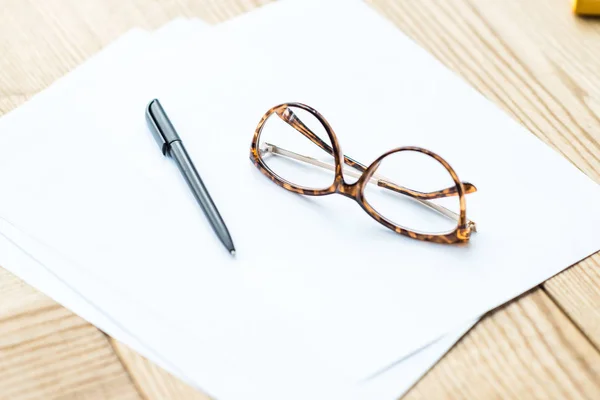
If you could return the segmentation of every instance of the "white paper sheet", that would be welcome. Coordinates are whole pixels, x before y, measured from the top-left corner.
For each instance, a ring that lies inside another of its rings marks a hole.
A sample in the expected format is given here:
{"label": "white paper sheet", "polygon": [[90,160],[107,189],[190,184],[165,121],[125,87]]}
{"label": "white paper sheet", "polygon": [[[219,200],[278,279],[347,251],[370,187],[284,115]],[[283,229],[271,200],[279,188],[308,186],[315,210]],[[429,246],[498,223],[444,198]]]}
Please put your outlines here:
{"label": "white paper sheet", "polygon": [[[99,308],[90,302],[77,289],[70,286],[59,277],[53,269],[42,264],[39,259],[47,259],[48,250],[34,241],[28,238],[26,234],[17,230],[1,219],[2,249],[0,264],[32,286],[48,295],[58,302],[117,339],[135,349],[161,366],[171,371],[180,372],[151,350],[143,347],[135,337],[120,327],[119,322],[103,314]],[[73,73],[62,78],[43,92],[31,99],[32,104],[44,103],[49,105],[48,99],[56,100],[59,96],[65,81],[72,79],[78,79],[86,75],[101,74],[102,70],[99,65],[104,65],[108,62],[127,62],[136,50],[140,51],[148,42],[150,34],[139,29],[133,29],[105,48],[98,54],[90,58]],[[163,41],[173,34],[170,29],[159,38]],[[26,113],[30,106],[26,104],[17,112]],[[25,248],[19,247],[14,243],[18,243]],[[105,295],[110,296],[110,292]]]}
{"label": "white paper sheet", "polygon": [[[152,316],[144,313],[142,308],[137,307],[126,298],[121,298],[112,293],[107,293],[81,271],[70,269],[69,279],[83,287],[96,288],[95,292],[108,299],[118,312],[108,315],[102,310],[90,302],[75,288],[66,283],[56,274],[57,270],[63,271],[69,263],[53,251],[17,229],[5,220],[0,219],[0,264],[9,265],[13,273],[17,274],[33,286],[52,294],[54,299],[86,319],[98,327],[193,386],[200,388],[198,381],[188,377],[178,365],[188,365],[201,354],[190,354],[189,349],[185,349],[186,357],[180,358],[181,353],[174,359],[166,359],[159,351],[155,351],[132,335],[128,329],[133,325],[135,330],[150,332],[167,340],[175,336],[173,332],[166,332],[164,324]],[[346,389],[352,398],[363,399],[395,399],[403,394],[446,353],[449,349],[474,323],[470,323],[410,356],[375,377],[366,380],[357,385],[352,385]],[[258,393],[244,393],[244,398],[271,398]],[[313,398],[326,398],[322,393],[314,392]],[[35,255],[21,249],[36,249]],[[180,342],[179,350],[190,345]],[[220,400],[239,397],[219,397]],[[316,389],[307,387],[311,392]],[[170,351],[169,356],[175,354]],[[174,360],[180,364],[173,364]]]}
{"label": "white paper sheet", "polygon": [[[130,334],[117,319],[115,315],[107,316],[95,305],[85,299],[78,290],[63,282],[55,272],[61,268],[48,268],[45,264],[53,265],[65,263],[55,255],[49,257],[47,248],[40,250],[37,244],[9,225],[3,225],[1,230],[11,239],[1,237],[2,257],[1,264],[7,266],[14,273],[18,275],[37,288],[49,294],[60,302],[110,334],[182,378],[189,380],[182,371],[172,365],[163,357],[145,346]],[[381,375],[369,380],[362,385],[361,390],[370,395],[366,398],[393,398],[403,393],[463,334],[458,332],[418,353]],[[124,63],[131,54],[135,37],[137,46],[141,45],[142,32],[135,32],[125,36],[118,44],[103,52],[101,56],[106,59],[109,53]],[[179,29],[184,21],[177,21],[171,30],[168,25],[160,30],[160,40],[172,40],[183,30]],[[103,297],[111,297],[114,303],[118,304],[120,310],[126,309],[127,301],[116,301],[112,294],[104,292]],[[129,313],[137,318],[123,318],[127,321],[140,319],[140,311],[135,308]],[[14,243],[18,243],[26,249],[27,256],[15,250]],[[84,67],[87,74],[91,73],[91,61]],[[54,87],[49,90],[55,97],[59,91]],[[76,276],[70,276],[69,280],[77,282]],[[76,87],[82,88],[80,81]],[[90,280],[83,276],[83,281]],[[93,279],[91,285],[97,284]],[[39,263],[42,259],[46,263]],[[157,327],[151,328],[156,331]]]}

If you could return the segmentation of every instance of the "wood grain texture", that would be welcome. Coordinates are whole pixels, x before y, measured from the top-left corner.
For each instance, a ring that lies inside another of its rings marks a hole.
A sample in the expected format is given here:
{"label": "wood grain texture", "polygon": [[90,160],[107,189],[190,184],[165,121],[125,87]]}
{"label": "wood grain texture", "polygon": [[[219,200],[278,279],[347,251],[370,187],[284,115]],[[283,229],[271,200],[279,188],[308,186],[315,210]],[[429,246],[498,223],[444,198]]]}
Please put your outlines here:
{"label": "wood grain texture", "polygon": [[[600,178],[600,21],[572,17],[567,0],[424,0],[371,0],[374,6],[408,35],[599,183]],[[533,291],[488,316],[412,389],[407,398],[600,398],[600,255],[596,255],[546,282],[542,288]],[[0,399],[44,398],[92,398],[203,399],[207,398],[110,338],[122,365],[98,331],[8,274],[0,270]],[[0,114],[5,113],[60,77],[131,27],[154,28],[177,16],[199,17],[215,24],[268,2],[245,0],[25,0],[0,0]]]}
{"label": "wood grain texture", "polygon": [[0,269],[0,296],[2,307],[0,307],[0,400],[23,399],[88,399],[99,398],[128,400],[139,399],[139,394],[106,338],[102,333],[44,295],[34,290],[12,275]]}
{"label": "wood grain texture", "polygon": [[140,392],[146,400],[178,399],[201,400],[209,400],[210,397],[198,391],[136,353],[126,346],[116,340],[112,339],[112,343],[118,356],[129,371],[133,380],[138,386]]}
{"label": "wood grain texture", "polygon": [[595,345],[596,349],[600,349],[600,255],[597,254],[592,257],[578,264],[576,268],[569,269],[546,282],[543,286],[544,289],[549,295],[586,335],[589,339]]}
{"label": "wood grain texture", "polygon": [[475,326],[407,395],[406,399],[530,399],[596,399],[600,393],[600,354],[582,333],[541,289],[536,290],[492,313]]}

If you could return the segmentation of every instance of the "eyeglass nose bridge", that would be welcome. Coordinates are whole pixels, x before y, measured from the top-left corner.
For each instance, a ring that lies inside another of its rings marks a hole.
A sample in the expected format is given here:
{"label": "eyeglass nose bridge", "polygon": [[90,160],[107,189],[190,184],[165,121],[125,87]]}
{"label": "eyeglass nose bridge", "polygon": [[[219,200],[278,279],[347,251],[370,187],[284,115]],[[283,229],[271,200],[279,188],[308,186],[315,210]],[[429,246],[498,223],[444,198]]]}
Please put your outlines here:
{"label": "eyeglass nose bridge", "polygon": [[355,182],[351,184],[345,182],[342,177],[338,183],[336,192],[341,194],[347,197],[355,200],[359,200],[360,194],[360,188],[359,181]]}
{"label": "eyeglass nose bridge", "polygon": [[336,192],[353,199],[360,203],[363,201],[363,188],[367,182],[373,178],[375,172],[379,165],[379,162],[374,162],[362,172],[350,174],[350,176],[358,178],[354,183],[347,183],[345,180],[344,175],[350,173],[345,170],[340,171],[339,175],[336,176],[335,187],[336,185]]}

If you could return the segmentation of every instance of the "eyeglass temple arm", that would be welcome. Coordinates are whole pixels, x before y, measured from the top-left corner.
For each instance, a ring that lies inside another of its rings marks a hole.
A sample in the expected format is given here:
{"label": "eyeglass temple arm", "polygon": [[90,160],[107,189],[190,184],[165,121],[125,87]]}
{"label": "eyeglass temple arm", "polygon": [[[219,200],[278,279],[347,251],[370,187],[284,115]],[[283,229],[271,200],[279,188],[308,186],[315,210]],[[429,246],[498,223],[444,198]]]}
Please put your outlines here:
{"label": "eyeglass temple arm", "polygon": [[[427,200],[423,200],[410,194],[413,191],[400,189],[402,187],[385,180],[376,174],[370,178],[369,183],[374,184],[407,196],[413,200],[418,202],[427,207],[434,210],[451,219],[458,221],[460,217],[458,214],[442,206],[436,204]],[[325,162],[306,156],[298,154],[269,143],[265,143],[266,148],[260,150],[261,151],[289,158],[294,160],[299,161],[333,171],[335,171],[335,166],[329,163]],[[357,178],[362,177],[362,172],[357,172],[344,167],[344,174]],[[467,219],[467,223],[472,230],[476,233],[476,223]],[[383,186],[382,182],[386,183]]]}
{"label": "eyeglass temple arm", "polygon": [[[458,195],[458,190],[456,186],[451,187],[437,191],[425,193],[409,189],[395,184],[384,179],[380,179],[377,183],[381,187],[407,195],[414,198],[428,200],[448,197]],[[316,135],[302,122],[290,108],[287,108],[282,111],[278,111],[277,114],[281,119],[297,130],[314,143],[329,154],[333,156],[333,150],[331,146]],[[362,172],[366,170],[367,167],[351,158],[344,155],[344,163]],[[475,186],[468,182],[463,182],[463,187],[466,194],[473,193],[477,190]]]}

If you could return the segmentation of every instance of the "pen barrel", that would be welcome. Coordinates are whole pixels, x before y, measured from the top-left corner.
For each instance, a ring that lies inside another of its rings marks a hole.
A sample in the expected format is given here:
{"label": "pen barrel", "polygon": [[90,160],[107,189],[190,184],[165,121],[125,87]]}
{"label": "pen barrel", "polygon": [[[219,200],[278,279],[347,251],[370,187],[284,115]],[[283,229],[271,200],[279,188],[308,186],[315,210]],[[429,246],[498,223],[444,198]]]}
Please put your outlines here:
{"label": "pen barrel", "polygon": [[221,241],[230,252],[235,249],[230,235],[223,220],[188,154],[182,142],[178,140],[171,143],[169,149],[168,154],[174,160],[184,177],[195,198],[205,214],[215,232]]}

